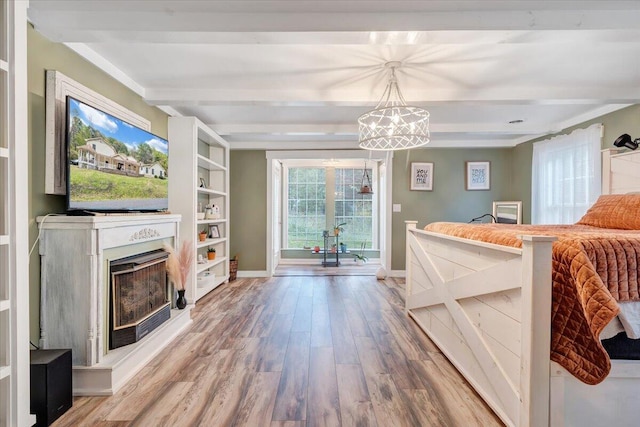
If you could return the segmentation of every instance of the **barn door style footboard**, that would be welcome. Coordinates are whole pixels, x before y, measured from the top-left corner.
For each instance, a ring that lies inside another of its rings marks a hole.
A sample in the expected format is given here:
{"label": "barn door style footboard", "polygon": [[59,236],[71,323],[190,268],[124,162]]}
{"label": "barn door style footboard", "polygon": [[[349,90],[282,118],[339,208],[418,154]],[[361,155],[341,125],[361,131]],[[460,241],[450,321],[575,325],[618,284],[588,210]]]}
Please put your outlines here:
{"label": "barn door style footboard", "polygon": [[407,221],[406,250],[406,311],[410,315],[506,424],[516,426],[547,426],[549,422],[549,398],[551,303],[551,246],[555,238],[544,236],[523,236],[523,249],[501,246],[418,230],[415,221]]}

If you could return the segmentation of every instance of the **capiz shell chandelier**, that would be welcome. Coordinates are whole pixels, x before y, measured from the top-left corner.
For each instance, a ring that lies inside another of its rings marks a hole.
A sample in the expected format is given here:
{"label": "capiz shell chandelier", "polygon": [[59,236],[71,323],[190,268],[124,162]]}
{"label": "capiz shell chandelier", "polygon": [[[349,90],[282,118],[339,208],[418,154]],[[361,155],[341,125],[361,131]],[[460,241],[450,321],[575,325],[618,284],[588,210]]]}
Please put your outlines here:
{"label": "capiz shell chandelier", "polygon": [[375,109],[360,116],[358,120],[359,126],[359,148],[371,150],[399,150],[415,148],[426,145],[430,141],[429,126],[429,112],[422,108],[407,105],[400,91],[395,73],[396,68],[401,66],[399,60],[385,63],[385,67],[389,70],[389,81],[382,96]]}

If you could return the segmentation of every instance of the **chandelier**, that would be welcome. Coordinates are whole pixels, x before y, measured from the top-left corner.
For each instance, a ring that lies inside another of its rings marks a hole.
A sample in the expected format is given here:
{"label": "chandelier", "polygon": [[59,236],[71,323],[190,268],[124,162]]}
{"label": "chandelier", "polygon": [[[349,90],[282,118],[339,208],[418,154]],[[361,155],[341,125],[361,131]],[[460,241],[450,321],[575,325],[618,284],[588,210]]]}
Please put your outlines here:
{"label": "chandelier", "polygon": [[415,148],[426,145],[430,141],[429,126],[429,112],[421,108],[407,105],[400,91],[395,73],[396,68],[402,66],[398,60],[385,63],[385,68],[389,69],[389,81],[377,106],[372,110],[360,116],[358,120],[359,126],[359,148],[371,150],[399,150]]}

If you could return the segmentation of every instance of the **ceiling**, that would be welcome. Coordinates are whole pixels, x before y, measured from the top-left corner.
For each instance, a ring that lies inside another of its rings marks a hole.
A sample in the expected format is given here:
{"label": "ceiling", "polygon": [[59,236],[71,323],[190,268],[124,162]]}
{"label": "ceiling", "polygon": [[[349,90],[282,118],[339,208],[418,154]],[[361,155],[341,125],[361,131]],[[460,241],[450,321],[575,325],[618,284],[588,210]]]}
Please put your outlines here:
{"label": "ceiling", "polygon": [[386,84],[385,61],[401,61],[403,65],[396,75],[407,103],[425,108],[431,113],[431,147],[497,147],[512,146],[562,129],[640,101],[640,1],[266,1],[30,0],[29,17],[36,30],[51,40],[64,43],[141,95],[148,102],[173,115],[195,115],[230,142],[232,148],[333,149],[357,147],[357,118],[378,103]]}

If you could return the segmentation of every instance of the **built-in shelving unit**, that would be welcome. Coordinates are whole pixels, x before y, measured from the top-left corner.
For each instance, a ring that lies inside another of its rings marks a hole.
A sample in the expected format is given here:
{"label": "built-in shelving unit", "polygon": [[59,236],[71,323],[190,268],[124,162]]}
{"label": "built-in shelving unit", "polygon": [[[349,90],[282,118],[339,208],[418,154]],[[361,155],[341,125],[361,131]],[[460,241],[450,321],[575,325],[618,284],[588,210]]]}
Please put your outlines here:
{"label": "built-in shelving unit", "polygon": [[26,426],[35,424],[35,418],[30,413],[29,352],[29,305],[28,224],[29,219],[27,186],[28,180],[27,66],[26,13],[27,2],[11,1],[1,1],[0,6],[0,426]]}
{"label": "built-in shelving unit", "polygon": [[[195,117],[170,117],[169,122],[169,141],[171,153],[169,157],[169,196],[171,212],[181,214],[180,236],[182,240],[191,242],[195,254],[194,263],[189,281],[185,287],[188,302],[194,302],[229,279],[229,228],[228,224],[229,212],[229,146],[227,142]],[[199,218],[206,210],[206,206],[213,206],[217,207],[203,219]],[[207,253],[211,247],[216,251],[215,259],[208,260]],[[203,241],[198,240],[198,233],[203,230],[207,231],[207,238]]]}

